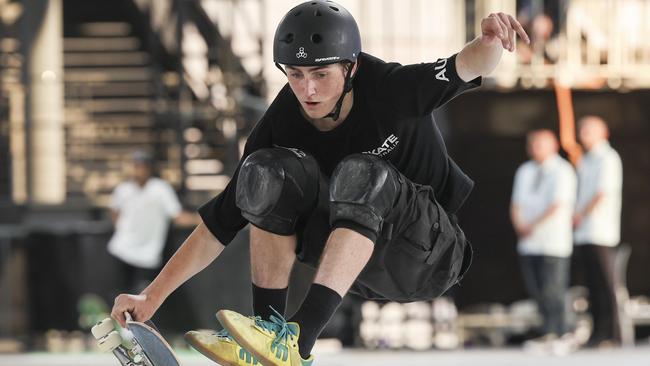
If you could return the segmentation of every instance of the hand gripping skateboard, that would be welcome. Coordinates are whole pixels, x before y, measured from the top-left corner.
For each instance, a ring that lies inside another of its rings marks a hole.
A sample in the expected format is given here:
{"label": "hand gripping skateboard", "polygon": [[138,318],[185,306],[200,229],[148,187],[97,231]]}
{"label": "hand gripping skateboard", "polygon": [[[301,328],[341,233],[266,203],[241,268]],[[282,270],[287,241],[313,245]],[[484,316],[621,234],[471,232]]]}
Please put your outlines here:
{"label": "hand gripping skateboard", "polygon": [[124,341],[121,335],[115,328],[114,321],[110,318],[106,318],[95,325],[91,330],[93,336],[97,339],[100,350],[106,352],[111,351],[123,366],[180,366],[178,361],[169,345],[159,333],[151,321],[143,322],[132,321],[130,314],[124,313],[127,320],[127,329],[133,335]]}

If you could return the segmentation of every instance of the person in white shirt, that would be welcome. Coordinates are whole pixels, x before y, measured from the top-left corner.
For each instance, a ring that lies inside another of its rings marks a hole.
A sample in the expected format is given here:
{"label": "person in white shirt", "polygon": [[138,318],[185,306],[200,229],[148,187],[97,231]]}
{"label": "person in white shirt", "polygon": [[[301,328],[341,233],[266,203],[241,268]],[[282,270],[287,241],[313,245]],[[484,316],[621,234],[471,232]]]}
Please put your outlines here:
{"label": "person in white shirt", "polygon": [[530,294],[536,301],[543,319],[543,337],[539,340],[550,341],[567,333],[565,302],[564,298],[569,282],[570,257],[572,252],[572,229],[571,222],[576,192],[576,177],[572,166],[558,155],[558,141],[551,130],[535,130],[528,134],[528,153],[531,159],[520,166],[515,174],[511,205],[511,219],[518,237],[518,249],[525,284]]}
{"label": "person in white shirt", "polygon": [[588,345],[598,346],[604,343],[620,344],[620,334],[614,284],[614,259],[617,247],[620,241],[620,230],[622,195],[622,165],[620,157],[608,142],[609,132],[604,120],[595,116],[586,116],[579,121],[579,140],[587,152],[578,164],[578,177],[579,181],[577,202],[574,217],[574,233],[576,264],[586,274],[586,282],[590,295],[590,308],[594,322],[594,329]]}
{"label": "person in white shirt", "polygon": [[114,232],[108,244],[108,252],[118,259],[121,266],[121,290],[135,291],[143,289],[155,276],[162,262],[162,256],[170,221],[178,225],[190,225],[198,223],[198,215],[183,211],[180,203],[171,185],[162,179],[152,176],[152,160],[151,155],[143,151],[136,151],[133,155],[133,179],[123,182],[116,187],[112,195],[110,204],[111,216],[115,226]]}

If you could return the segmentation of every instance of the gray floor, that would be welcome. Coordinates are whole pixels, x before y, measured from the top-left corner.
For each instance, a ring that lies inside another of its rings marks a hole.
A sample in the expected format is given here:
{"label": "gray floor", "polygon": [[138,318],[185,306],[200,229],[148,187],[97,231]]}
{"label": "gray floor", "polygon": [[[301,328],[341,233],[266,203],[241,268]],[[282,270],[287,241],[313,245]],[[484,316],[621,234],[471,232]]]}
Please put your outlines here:
{"label": "gray floor", "polygon": [[[381,366],[431,366],[543,366],[554,365],[561,366],[577,365],[598,366],[641,366],[650,365],[650,346],[644,346],[631,349],[602,350],[584,350],[565,357],[543,356],[537,356],[526,353],[518,349],[472,349],[448,352],[444,351],[414,352],[392,352],[386,351],[376,352],[347,350],[340,353],[320,355],[316,360],[315,365],[320,366],[364,365]],[[7,355],[0,355],[0,366],[119,366],[118,362],[109,354],[88,353],[75,355],[69,354],[41,354]],[[182,366],[215,366],[212,362],[195,353],[183,353],[179,356]]]}

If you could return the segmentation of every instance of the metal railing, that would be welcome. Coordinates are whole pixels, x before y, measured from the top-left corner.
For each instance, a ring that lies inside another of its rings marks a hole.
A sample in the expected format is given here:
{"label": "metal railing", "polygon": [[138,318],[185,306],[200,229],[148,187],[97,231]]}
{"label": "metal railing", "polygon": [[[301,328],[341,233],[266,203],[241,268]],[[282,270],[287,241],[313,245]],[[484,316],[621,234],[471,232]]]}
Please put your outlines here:
{"label": "metal railing", "polygon": [[27,201],[27,163],[26,158],[27,152],[24,108],[26,100],[25,95],[26,91],[22,81],[22,74],[25,62],[24,57],[20,51],[20,43],[18,37],[18,28],[17,21],[23,11],[21,4],[0,1],[0,13],[4,14],[0,22],[0,96],[3,100],[4,106],[7,110],[0,116],[0,133],[6,134],[9,142],[8,156],[5,161],[11,160],[11,165],[0,167],[3,171],[0,174],[7,174],[3,178],[5,184],[9,184],[10,197],[0,197],[0,201],[7,200],[16,203],[23,203]]}
{"label": "metal railing", "polygon": [[[650,32],[650,0],[581,0],[559,1],[560,6],[555,14],[543,14],[544,0],[531,0],[530,4],[537,5],[538,13],[531,13],[527,23],[521,8],[517,10],[533,41],[529,47],[519,42],[517,53],[505,54],[501,63],[491,77],[499,87],[510,88],[518,85],[524,88],[549,88],[554,81],[573,88],[597,89],[603,88],[620,89],[637,89],[650,87],[650,38],[644,36]],[[476,20],[475,31],[480,32],[480,19],[492,11],[508,11],[514,13],[516,0],[477,0],[475,4]]]}
{"label": "metal railing", "polygon": [[[183,151],[180,155],[181,178],[188,194],[221,190],[227,184],[240,156],[240,145],[266,108],[266,103],[263,97],[266,88],[261,67],[262,51],[259,26],[263,8],[260,0],[225,0],[191,1],[167,0],[134,0],[140,10],[147,15],[153,37],[158,39],[165,52],[176,57],[177,74],[178,106],[173,119],[178,132],[177,141],[181,143]],[[247,29],[246,36],[242,36],[240,29]],[[220,166],[219,170],[210,168],[206,172],[204,168]],[[242,51],[241,43],[250,45]]]}

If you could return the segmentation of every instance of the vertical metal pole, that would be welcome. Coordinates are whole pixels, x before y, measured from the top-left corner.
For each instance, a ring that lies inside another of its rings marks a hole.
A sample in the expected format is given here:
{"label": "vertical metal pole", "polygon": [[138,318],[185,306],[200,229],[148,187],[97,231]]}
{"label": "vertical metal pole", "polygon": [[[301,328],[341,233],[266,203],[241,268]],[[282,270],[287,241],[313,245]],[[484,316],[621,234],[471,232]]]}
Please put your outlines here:
{"label": "vertical metal pole", "polygon": [[28,146],[29,202],[36,204],[60,204],[66,199],[64,136],[63,44],[62,0],[34,0],[26,9],[23,29],[23,39],[27,62],[25,70],[25,81],[28,88],[26,110],[28,133]]}
{"label": "vertical metal pole", "polygon": [[174,126],[176,131],[177,141],[180,148],[180,155],[179,159],[180,163],[181,181],[180,190],[183,195],[187,190],[187,180],[188,174],[185,168],[188,158],[185,153],[185,141],[183,135],[184,128],[187,128],[191,120],[192,110],[192,97],[191,92],[184,78],[184,64],[185,56],[183,47],[184,37],[184,26],[187,21],[187,11],[183,2],[179,0],[175,0],[176,11],[177,15],[176,36],[178,59],[177,71],[179,79],[178,90],[177,124]]}

